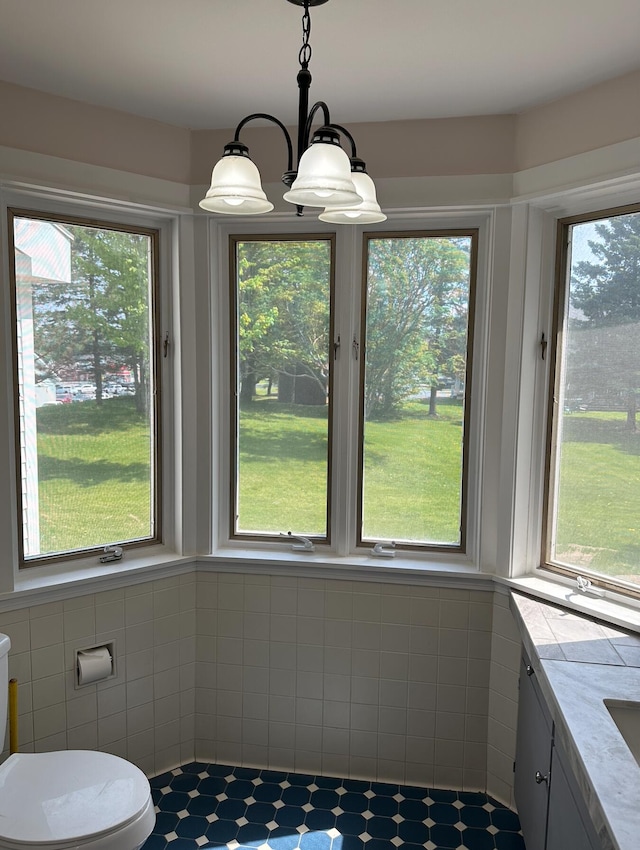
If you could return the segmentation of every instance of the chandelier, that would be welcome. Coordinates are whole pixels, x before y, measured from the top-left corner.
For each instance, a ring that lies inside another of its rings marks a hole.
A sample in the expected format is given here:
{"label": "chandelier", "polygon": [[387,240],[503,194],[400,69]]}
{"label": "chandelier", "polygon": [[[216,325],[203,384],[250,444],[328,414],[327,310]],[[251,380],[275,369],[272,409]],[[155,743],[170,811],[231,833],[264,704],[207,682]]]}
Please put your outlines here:
{"label": "chandelier", "polygon": [[[294,169],[294,151],[291,136],[282,122],[271,114],[255,113],[242,118],[236,129],[233,140],[224,146],[224,154],[213,169],[211,185],[200,205],[205,211],[233,215],[260,215],[271,211],[274,207],[263,192],[259,171],[249,156],[249,149],[238,137],[244,126],[253,120],[266,120],[278,126],[284,135],[288,151],[287,168],[281,179],[288,188],[283,199],[296,206],[298,216],[302,215],[304,206],[324,208],[318,219],[333,223],[373,223],[387,220],[377,201],[374,183],[367,173],[365,164],[357,155],[355,142],[349,131],[339,124],[332,123],[326,102],[318,101],[309,110],[309,93],[311,77],[308,67],[312,52],[309,40],[311,29],[310,7],[324,4],[329,0],[287,0],[293,4],[304,8],[302,23],[303,40],[299,55],[300,70],[296,76],[299,90],[296,164]],[[322,113],[323,125],[311,134],[313,122],[318,112]],[[342,149],[343,140],[348,145],[350,156]]]}

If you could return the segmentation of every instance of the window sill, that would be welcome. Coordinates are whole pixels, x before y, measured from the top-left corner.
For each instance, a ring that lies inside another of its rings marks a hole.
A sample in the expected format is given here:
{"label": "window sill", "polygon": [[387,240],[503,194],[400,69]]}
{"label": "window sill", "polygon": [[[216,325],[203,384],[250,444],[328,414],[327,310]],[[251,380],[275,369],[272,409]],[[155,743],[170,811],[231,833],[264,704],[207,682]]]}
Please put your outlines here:
{"label": "window sill", "polygon": [[162,545],[130,551],[120,562],[101,564],[94,557],[47,567],[26,568],[17,575],[13,591],[0,594],[0,612],[101,591],[116,589],[195,570],[222,572],[243,572],[328,580],[391,583],[489,591],[509,588],[640,634],[640,605],[609,595],[602,598],[581,593],[571,584],[539,574],[513,578],[505,578],[481,571],[460,559],[450,559],[403,554],[392,559],[376,558],[365,553],[341,557],[329,552],[317,551],[306,555],[293,552],[224,547],[207,556],[182,556]]}
{"label": "window sill", "polygon": [[195,566],[195,556],[182,556],[162,545],[126,551],[122,561],[101,564],[96,556],[43,567],[26,568],[20,571],[15,578],[13,591],[0,594],[0,612],[23,607],[27,604],[39,604],[63,598],[70,598],[88,593],[114,589],[185,572],[186,568]]}
{"label": "window sill", "polygon": [[427,584],[489,590],[493,588],[493,575],[479,571],[476,567],[461,559],[446,559],[436,553],[425,555],[411,555],[401,551],[393,558],[375,557],[364,553],[339,556],[327,551],[316,550],[307,554],[290,551],[269,551],[246,548],[222,547],[209,556],[198,556],[198,567],[223,572],[233,571],[241,567],[244,572],[295,576],[295,577],[407,584]]}
{"label": "window sill", "polygon": [[511,589],[555,604],[631,631],[640,632],[640,605],[631,599],[627,601],[616,595],[607,592],[601,597],[578,591],[574,583],[556,578],[552,579],[548,578],[541,571],[536,575],[529,575],[517,578],[495,577],[496,582]]}

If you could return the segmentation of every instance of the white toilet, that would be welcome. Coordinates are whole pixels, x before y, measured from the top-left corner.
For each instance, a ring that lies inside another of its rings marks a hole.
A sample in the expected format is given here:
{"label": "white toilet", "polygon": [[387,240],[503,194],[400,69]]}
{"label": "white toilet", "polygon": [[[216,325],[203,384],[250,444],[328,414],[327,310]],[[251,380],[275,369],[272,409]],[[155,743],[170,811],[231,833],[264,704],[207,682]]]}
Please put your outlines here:
{"label": "white toilet", "polygon": [[[73,750],[37,754],[29,753],[12,754],[0,767],[0,850],[22,850],[41,847],[47,850],[139,850],[152,831],[155,821],[154,807],[148,780],[139,768],[119,757],[95,751]],[[8,655],[10,640],[6,635],[0,635],[0,727],[6,729],[8,694]]]}

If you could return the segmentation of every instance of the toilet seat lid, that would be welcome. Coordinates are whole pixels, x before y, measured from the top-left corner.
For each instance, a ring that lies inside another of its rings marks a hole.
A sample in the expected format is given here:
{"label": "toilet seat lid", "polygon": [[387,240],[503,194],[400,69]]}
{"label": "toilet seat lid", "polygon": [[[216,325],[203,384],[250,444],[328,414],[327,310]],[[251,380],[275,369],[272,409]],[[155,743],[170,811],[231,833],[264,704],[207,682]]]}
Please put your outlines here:
{"label": "toilet seat lid", "polygon": [[134,819],[148,803],[150,790],[147,778],[136,766],[114,755],[91,751],[62,751],[42,754],[23,753],[10,756],[0,767],[0,836],[25,846],[55,844],[95,837],[121,828]]}

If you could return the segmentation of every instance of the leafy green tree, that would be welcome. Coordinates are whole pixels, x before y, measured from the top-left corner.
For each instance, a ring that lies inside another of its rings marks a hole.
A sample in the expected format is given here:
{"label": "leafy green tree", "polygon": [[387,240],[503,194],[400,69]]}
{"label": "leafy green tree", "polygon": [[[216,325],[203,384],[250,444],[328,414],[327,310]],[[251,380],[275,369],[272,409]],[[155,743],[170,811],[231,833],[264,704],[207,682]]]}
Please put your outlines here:
{"label": "leafy green tree", "polygon": [[[441,376],[464,380],[469,288],[469,237],[423,238],[373,239],[369,255],[366,414],[382,417],[392,414],[402,400],[422,386],[430,386],[430,412],[436,416],[436,394]],[[326,241],[257,241],[239,243],[237,260],[238,294],[239,364],[242,403],[252,400],[258,380],[272,377],[284,384],[284,378],[305,374],[326,391],[329,344],[329,247]]]}
{"label": "leafy green tree", "polygon": [[366,418],[385,418],[391,416],[402,401],[423,386],[430,388],[430,415],[437,415],[437,393],[440,377],[463,381],[465,372],[469,290],[469,259],[470,241],[468,237],[400,237],[374,239],[369,242],[368,274],[365,410]]}
{"label": "leafy green tree", "polygon": [[239,363],[241,386],[241,402],[246,403],[253,399],[257,382],[264,378],[279,381],[284,376],[294,378],[302,374],[318,384],[324,394],[328,375],[330,246],[326,240],[293,241],[281,240],[241,242],[237,248]]}
{"label": "leafy green tree", "polygon": [[81,363],[89,364],[96,387],[96,400],[99,405],[102,401],[105,375],[126,366],[134,376],[137,406],[142,413],[148,407],[149,353],[149,239],[144,235],[69,224],[74,239],[72,245],[72,271],[70,283],[51,282],[37,286],[34,291],[35,341],[37,354],[58,374],[76,371]]}
{"label": "leafy green tree", "polygon": [[640,350],[637,343],[637,327],[640,320],[640,212],[612,217],[595,225],[597,239],[587,240],[592,259],[576,262],[571,273],[571,304],[575,313],[570,322],[569,339],[570,351],[566,393],[578,396],[596,395],[602,403],[612,403],[615,398],[623,400],[627,410],[627,427],[636,431],[636,417],[640,387]]}

